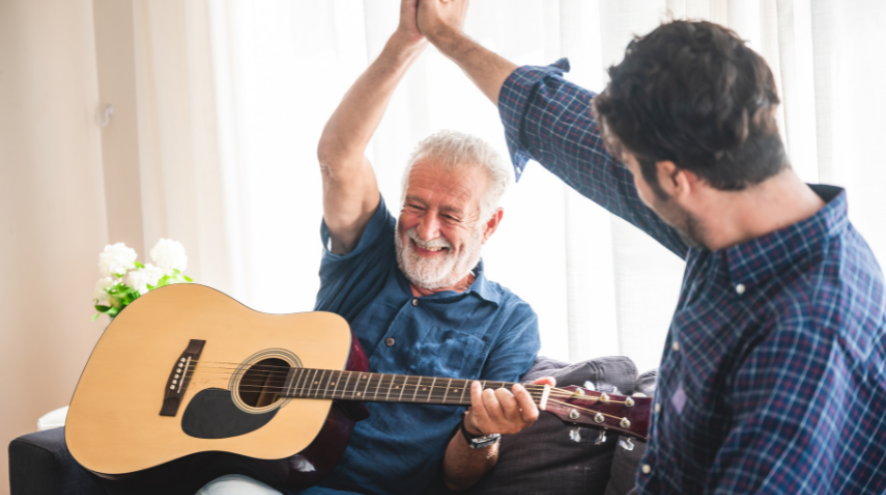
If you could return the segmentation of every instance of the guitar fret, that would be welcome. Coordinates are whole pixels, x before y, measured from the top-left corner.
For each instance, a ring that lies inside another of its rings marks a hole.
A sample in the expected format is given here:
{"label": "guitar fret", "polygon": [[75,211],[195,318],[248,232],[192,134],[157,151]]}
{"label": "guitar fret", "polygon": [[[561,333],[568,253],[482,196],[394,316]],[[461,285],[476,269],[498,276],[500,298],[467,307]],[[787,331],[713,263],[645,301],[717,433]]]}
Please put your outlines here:
{"label": "guitar fret", "polygon": [[459,403],[464,404],[464,397],[468,389],[470,388],[471,384],[467,379],[463,384],[463,390],[459,400]]}
{"label": "guitar fret", "polygon": [[428,395],[427,402],[430,402],[431,396],[432,395],[434,391],[434,387],[437,379],[438,378],[434,377]]}
{"label": "guitar fret", "polygon": [[[380,387],[383,380],[383,375],[378,374],[380,375],[375,375],[379,377],[379,379],[377,385],[376,384],[373,400],[376,400],[377,398]],[[370,382],[372,379],[372,377],[370,377]]]}
{"label": "guitar fret", "polygon": [[[338,371],[338,378],[335,380],[334,384],[335,388],[333,390],[330,398],[335,398],[335,394],[337,390],[340,383],[341,377],[343,372],[342,371]],[[333,373],[330,373],[330,378],[332,374]]]}
{"label": "guitar fret", "polygon": [[385,396],[385,400],[388,401],[390,398],[390,394],[393,389],[394,381],[396,379],[396,375],[391,375],[391,381],[390,385],[389,385]]}
{"label": "guitar fret", "polygon": [[400,395],[399,393],[398,401],[402,401],[403,393],[405,392],[407,384],[408,384],[409,376],[404,376],[404,381],[402,385],[401,386]]}
{"label": "guitar fret", "polygon": [[283,389],[280,397],[289,397],[289,391],[291,390],[293,381],[295,380],[296,369],[289,369],[291,370],[287,373],[287,377],[284,383]]}
{"label": "guitar fret", "polygon": [[423,377],[419,377],[416,386],[412,399],[413,403],[416,399],[417,393],[419,389],[421,382],[421,381]]}
{"label": "guitar fret", "polygon": [[446,390],[443,397],[442,402],[445,403],[451,386],[452,380],[452,378],[450,378],[447,385]]}
{"label": "guitar fret", "polygon": [[361,373],[361,379],[364,379],[366,382],[366,386],[364,387],[364,391],[362,392],[362,396],[365,397],[368,390],[369,384],[371,380],[371,374],[369,373]]}
{"label": "guitar fret", "polygon": [[315,369],[310,379],[309,378],[308,386],[307,390],[303,397],[310,397],[311,390],[313,387],[316,376],[319,371],[319,370]]}
{"label": "guitar fret", "polygon": [[305,374],[305,368],[299,368],[293,371],[298,375],[296,379],[292,380],[292,381],[286,395],[292,396],[299,393],[299,384],[303,378]]}
{"label": "guitar fret", "polygon": [[344,398],[344,397],[347,392],[347,386],[353,374],[353,372],[348,372],[347,380],[346,380],[345,384],[342,388],[342,398]]}
{"label": "guitar fret", "polygon": [[318,398],[320,393],[320,389],[322,385],[322,382],[327,370],[323,370],[320,377],[316,382],[317,386],[317,388],[315,391],[315,398]]}

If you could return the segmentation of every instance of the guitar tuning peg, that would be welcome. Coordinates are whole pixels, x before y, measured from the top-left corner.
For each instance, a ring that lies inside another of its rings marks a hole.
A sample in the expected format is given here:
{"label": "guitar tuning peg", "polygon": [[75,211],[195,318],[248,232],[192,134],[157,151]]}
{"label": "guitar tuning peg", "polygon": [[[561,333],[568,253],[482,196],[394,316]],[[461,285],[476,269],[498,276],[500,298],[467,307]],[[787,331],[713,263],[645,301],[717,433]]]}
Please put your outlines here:
{"label": "guitar tuning peg", "polygon": [[602,428],[599,432],[598,436],[594,443],[596,445],[600,445],[606,442],[607,438],[606,437],[606,430]]}
{"label": "guitar tuning peg", "polygon": [[581,440],[580,427],[576,426],[572,428],[571,427],[569,434],[569,439],[573,441],[574,442],[579,443]]}
{"label": "guitar tuning peg", "polygon": [[620,439],[619,444],[621,447],[627,451],[631,451],[634,449],[634,445],[631,438],[630,437],[627,437]]}

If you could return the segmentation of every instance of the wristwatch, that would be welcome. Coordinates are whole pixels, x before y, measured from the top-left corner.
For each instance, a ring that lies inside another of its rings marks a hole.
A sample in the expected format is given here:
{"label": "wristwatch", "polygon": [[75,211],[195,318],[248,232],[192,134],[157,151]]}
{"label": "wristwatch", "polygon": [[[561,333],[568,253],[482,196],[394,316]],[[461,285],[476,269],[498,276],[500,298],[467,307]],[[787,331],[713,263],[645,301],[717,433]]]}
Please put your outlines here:
{"label": "wristwatch", "polygon": [[471,449],[481,449],[490,447],[499,441],[501,435],[497,433],[480,436],[474,436],[467,431],[463,416],[460,426],[461,431]]}

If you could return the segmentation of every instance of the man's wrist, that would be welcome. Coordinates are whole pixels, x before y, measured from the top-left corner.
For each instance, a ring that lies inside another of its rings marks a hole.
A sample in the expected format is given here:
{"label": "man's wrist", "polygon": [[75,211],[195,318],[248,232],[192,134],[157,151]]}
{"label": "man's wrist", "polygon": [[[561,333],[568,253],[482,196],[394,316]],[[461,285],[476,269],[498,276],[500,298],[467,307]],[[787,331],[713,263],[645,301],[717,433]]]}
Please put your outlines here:
{"label": "man's wrist", "polygon": [[472,437],[480,437],[485,435],[481,430],[470,425],[468,421],[467,416],[463,416],[462,423],[462,427],[466,433]]}
{"label": "man's wrist", "polygon": [[427,39],[423,38],[416,39],[412,37],[407,33],[404,33],[398,30],[390,37],[386,45],[386,49],[401,53],[409,57],[416,55],[422,51],[426,47],[428,43]]}

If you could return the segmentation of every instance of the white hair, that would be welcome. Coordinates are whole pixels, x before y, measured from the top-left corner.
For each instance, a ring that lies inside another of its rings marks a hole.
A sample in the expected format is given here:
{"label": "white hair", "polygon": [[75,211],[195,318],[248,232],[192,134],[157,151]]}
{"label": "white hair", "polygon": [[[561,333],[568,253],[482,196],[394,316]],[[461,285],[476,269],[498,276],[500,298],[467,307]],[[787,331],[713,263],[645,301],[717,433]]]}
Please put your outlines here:
{"label": "white hair", "polygon": [[504,160],[501,156],[490,144],[479,138],[465,133],[449,130],[442,130],[431,135],[420,141],[410,156],[402,178],[401,208],[404,203],[410,174],[415,164],[423,159],[432,158],[437,162],[445,165],[447,170],[451,170],[458,166],[473,166],[481,168],[487,174],[488,186],[480,204],[480,218],[483,223],[498,211],[500,201],[510,181],[510,176]]}

